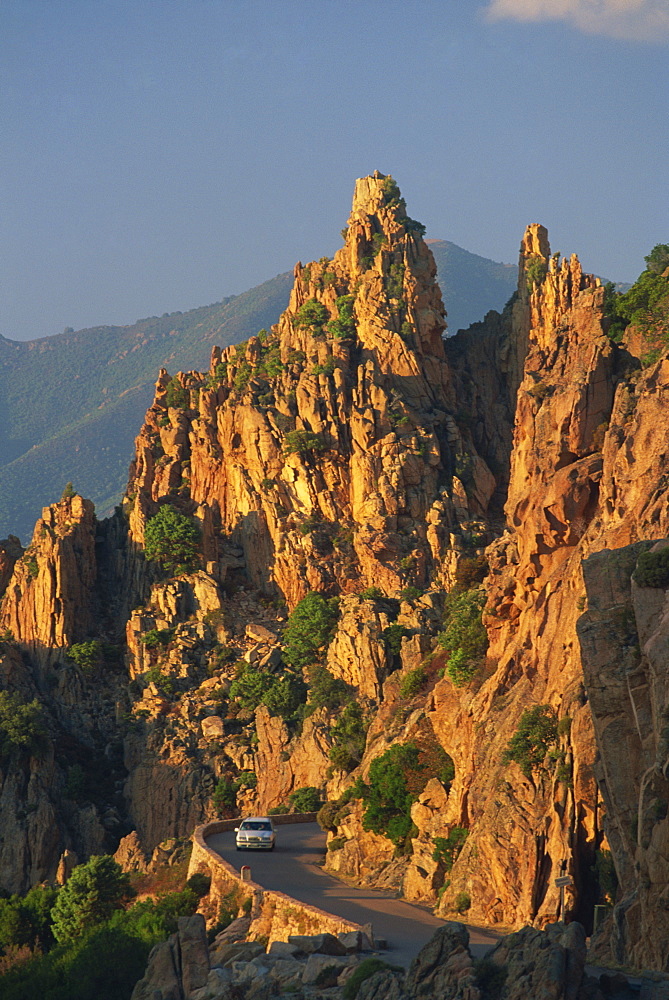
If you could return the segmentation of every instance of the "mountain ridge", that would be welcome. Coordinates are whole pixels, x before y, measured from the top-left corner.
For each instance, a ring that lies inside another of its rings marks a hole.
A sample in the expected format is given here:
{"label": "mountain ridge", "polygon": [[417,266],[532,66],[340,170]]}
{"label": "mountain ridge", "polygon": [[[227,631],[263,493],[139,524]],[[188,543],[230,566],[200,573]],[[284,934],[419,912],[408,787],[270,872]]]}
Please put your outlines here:
{"label": "mountain ridge", "polygon": [[[110,513],[123,492],[136,429],[150,403],[157,371],[166,366],[172,371],[206,367],[213,342],[225,347],[274,324],[287,304],[293,273],[285,272],[252,289],[209,306],[146,318],[126,326],[99,326],[23,342],[0,338],[0,538],[12,533],[26,541],[43,506],[57,498],[68,480],[93,501],[102,516]],[[445,240],[435,241],[435,259],[448,289],[445,300],[452,313],[449,332],[482,318],[489,308],[502,308],[515,286],[516,267],[487,261]]]}

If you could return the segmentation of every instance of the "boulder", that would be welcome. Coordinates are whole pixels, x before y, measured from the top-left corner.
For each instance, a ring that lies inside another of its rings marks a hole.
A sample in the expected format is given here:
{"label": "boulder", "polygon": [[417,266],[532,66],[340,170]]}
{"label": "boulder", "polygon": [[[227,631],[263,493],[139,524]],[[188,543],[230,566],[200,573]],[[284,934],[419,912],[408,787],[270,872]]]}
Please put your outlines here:
{"label": "boulder", "polygon": [[289,943],[296,946],[299,950],[306,954],[318,953],[327,955],[338,956],[343,956],[347,954],[347,948],[338,938],[328,932],[315,935],[293,935],[289,936]]}

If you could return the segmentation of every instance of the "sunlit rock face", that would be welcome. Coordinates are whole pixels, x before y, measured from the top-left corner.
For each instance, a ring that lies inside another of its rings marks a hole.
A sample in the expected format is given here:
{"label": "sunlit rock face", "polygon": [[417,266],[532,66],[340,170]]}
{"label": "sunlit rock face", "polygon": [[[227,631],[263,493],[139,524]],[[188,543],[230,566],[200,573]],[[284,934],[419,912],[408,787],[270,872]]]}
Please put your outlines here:
{"label": "sunlit rock face", "polygon": [[[89,502],[74,494],[45,510],[26,552],[10,540],[0,545],[2,687],[43,703],[51,746],[110,761],[114,776],[96,802],[63,800],[73,758],[58,752],[3,773],[3,798],[15,819],[3,819],[2,885],[14,892],[56,872],[61,858],[114,848],[128,834],[142,856],[215,815],[214,788],[256,774],[237,788],[232,807],[248,813],[283,806],[295,791],[313,785],[332,801],[358,778],[368,781],[373,761],[394,746],[414,743],[428,756],[444,750],[453,762],[452,778],[415,774],[410,834],[401,849],[366,824],[364,800],[355,797],[338,818],[327,865],[338,871],[397,888],[448,916],[464,893],[471,922],[543,926],[557,917],[556,877],[564,865],[575,880],[566,897],[569,911],[588,923],[596,892],[592,870],[597,850],[611,848],[622,889],[612,948],[619,963],[667,963],[652,923],[666,902],[666,729],[664,588],[637,587],[631,580],[639,550],[669,534],[666,400],[669,366],[663,359],[647,367],[607,336],[603,289],[577,262],[552,255],[544,227],[529,225],[521,245],[518,292],[503,311],[444,342],[446,321],[432,257],[393,180],[378,174],[358,180],[342,248],[330,259],[297,266],[289,306],[277,325],[234,348],[214,349],[209,372],[159,373],[154,401],[137,439],[126,498],[114,518],[99,523]],[[339,618],[322,663],[362,706],[367,729],[365,751],[350,774],[332,765],[333,733],[343,706],[322,705],[297,728],[262,706],[241,711],[229,694],[241,661],[279,672],[285,614],[311,590],[339,600]],[[479,586],[483,580],[488,651],[469,682],[455,686],[438,639],[447,592]],[[168,578],[144,554],[146,522],[165,504],[191,517],[201,530],[201,563]],[[558,728],[541,764],[528,772],[503,757],[526,708],[546,705]],[[80,670],[67,650],[95,638],[117,649],[116,665]],[[458,830],[467,831],[451,869],[434,845]]]}

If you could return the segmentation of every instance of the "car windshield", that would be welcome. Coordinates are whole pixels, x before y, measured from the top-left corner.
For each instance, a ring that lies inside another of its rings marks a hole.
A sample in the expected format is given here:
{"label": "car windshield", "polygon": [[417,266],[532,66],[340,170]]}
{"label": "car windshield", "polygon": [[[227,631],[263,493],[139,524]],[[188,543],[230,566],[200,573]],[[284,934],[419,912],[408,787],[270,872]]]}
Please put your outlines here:
{"label": "car windshield", "polygon": [[240,829],[244,830],[263,831],[271,831],[271,824],[266,821],[246,821],[241,824]]}

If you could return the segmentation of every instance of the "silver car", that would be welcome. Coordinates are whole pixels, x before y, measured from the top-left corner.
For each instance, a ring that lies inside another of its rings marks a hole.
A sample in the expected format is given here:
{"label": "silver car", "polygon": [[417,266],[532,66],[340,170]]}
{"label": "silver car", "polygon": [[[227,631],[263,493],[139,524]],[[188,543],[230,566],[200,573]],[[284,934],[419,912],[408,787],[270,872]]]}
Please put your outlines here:
{"label": "silver car", "polygon": [[243,820],[235,830],[236,836],[236,847],[237,851],[246,849],[275,850],[275,832],[272,820],[268,817],[251,817]]}

